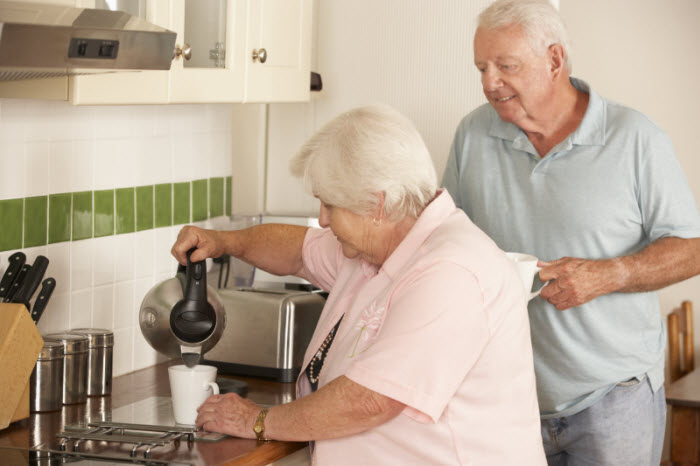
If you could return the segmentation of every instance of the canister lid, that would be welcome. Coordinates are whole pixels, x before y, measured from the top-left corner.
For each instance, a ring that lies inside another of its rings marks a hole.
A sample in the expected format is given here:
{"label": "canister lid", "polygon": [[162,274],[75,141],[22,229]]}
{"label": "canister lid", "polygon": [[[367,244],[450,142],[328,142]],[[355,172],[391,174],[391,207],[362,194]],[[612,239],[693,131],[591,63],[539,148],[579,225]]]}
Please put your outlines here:
{"label": "canister lid", "polygon": [[54,341],[45,341],[42,349],[38,358],[38,360],[50,360],[63,358],[64,354],[64,346],[62,342]]}
{"label": "canister lid", "polygon": [[77,353],[87,352],[89,341],[88,336],[70,333],[56,333],[46,335],[42,338],[46,341],[56,341],[61,342],[64,346],[64,354],[67,355]]}
{"label": "canister lid", "polygon": [[80,328],[69,330],[69,333],[83,335],[89,338],[89,347],[109,347],[113,346],[114,336],[112,330],[95,328]]}

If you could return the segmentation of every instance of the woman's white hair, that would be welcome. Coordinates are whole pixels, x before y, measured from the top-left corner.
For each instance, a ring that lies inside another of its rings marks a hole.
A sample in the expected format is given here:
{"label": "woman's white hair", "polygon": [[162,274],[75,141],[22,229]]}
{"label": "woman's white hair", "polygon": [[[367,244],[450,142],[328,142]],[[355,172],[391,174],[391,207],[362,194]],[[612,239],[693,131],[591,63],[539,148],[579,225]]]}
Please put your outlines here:
{"label": "woman's white hair", "polygon": [[419,133],[410,120],[391,107],[379,105],[373,105],[352,109],[331,120],[315,133],[303,146],[290,163],[292,174],[303,179],[306,188],[325,203],[344,208],[361,215],[373,213],[379,204],[379,194],[384,193],[384,215],[388,220],[397,221],[405,217],[418,217],[426,205],[434,198],[437,188],[437,176],[428,151]]}
{"label": "woman's white hair", "polygon": [[514,25],[520,26],[527,37],[533,50],[544,53],[551,45],[559,44],[564,48],[567,69],[570,74],[572,68],[570,56],[570,42],[567,29],[559,13],[548,0],[497,0],[479,14],[476,26],[489,30],[493,30]]}

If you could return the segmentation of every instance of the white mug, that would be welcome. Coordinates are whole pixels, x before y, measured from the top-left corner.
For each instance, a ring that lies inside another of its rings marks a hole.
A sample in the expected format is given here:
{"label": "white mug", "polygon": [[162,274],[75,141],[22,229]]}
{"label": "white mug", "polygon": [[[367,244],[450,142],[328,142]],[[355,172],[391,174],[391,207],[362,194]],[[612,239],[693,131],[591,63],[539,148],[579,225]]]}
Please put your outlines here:
{"label": "white mug", "polygon": [[526,291],[529,295],[528,301],[539,295],[548,282],[546,283],[536,291],[531,291],[535,275],[541,270],[541,267],[537,266],[538,258],[528,254],[508,252],[506,254],[509,259],[515,263],[518,272]]}
{"label": "white mug", "polygon": [[211,395],[215,395],[219,394],[219,386],[215,383],[217,372],[217,368],[213,366],[203,365],[197,365],[191,368],[184,365],[176,365],[168,368],[174,417],[176,423],[181,424],[194,425],[197,415],[197,408]]}

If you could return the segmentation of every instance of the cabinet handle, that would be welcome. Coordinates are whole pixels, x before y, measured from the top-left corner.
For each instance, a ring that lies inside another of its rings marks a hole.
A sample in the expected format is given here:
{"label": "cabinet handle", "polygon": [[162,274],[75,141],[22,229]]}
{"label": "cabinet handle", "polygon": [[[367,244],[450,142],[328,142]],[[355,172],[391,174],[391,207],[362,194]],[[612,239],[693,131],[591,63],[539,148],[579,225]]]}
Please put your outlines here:
{"label": "cabinet handle", "polygon": [[192,55],[192,50],[190,45],[185,43],[181,48],[179,45],[176,45],[174,52],[173,58],[176,59],[182,56],[185,60],[190,60],[190,59]]}
{"label": "cabinet handle", "polygon": [[253,49],[252,56],[252,58],[254,62],[259,60],[260,63],[265,63],[267,58],[267,53],[265,48],[261,48],[259,49]]}

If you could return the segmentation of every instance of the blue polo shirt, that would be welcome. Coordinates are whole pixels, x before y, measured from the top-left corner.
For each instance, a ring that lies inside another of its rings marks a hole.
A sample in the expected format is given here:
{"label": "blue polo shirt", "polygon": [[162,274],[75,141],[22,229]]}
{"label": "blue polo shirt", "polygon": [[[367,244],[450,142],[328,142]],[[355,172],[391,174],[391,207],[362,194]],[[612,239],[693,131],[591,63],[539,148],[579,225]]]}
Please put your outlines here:
{"label": "blue polo shirt", "polygon": [[[697,205],[667,135],[643,114],[602,98],[583,81],[571,77],[572,85],[590,95],[587,111],[579,127],[544,157],[540,157],[524,132],[515,125],[503,122],[489,103],[481,106],[465,117],[458,127],[442,181],[459,207],[504,250],[532,254],[545,261],[568,257],[599,259],[630,255],[663,237],[700,237],[700,216]],[[599,297],[581,306],[561,312],[539,296],[529,302],[529,309],[539,403],[542,418],[573,415],[590,406],[621,381],[648,376],[655,391],[663,382],[665,332],[656,292],[614,293]]]}

